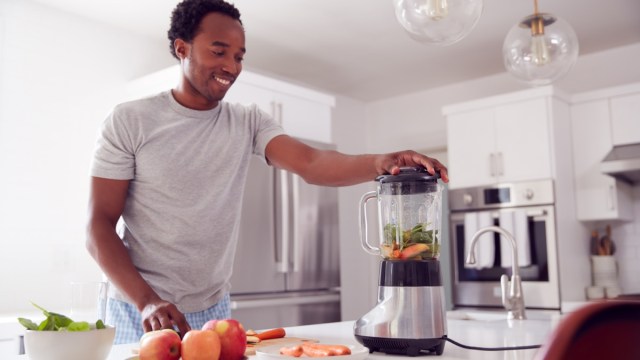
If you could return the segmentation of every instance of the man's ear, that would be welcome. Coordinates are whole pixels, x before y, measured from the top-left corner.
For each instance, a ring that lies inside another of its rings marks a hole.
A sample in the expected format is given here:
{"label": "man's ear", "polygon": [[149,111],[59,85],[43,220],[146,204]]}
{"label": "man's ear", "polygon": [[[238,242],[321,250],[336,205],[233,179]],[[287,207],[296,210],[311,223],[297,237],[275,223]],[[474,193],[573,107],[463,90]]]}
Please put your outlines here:
{"label": "man's ear", "polygon": [[175,54],[178,58],[182,60],[186,58],[189,50],[188,48],[189,44],[187,44],[184,40],[178,38],[178,39],[174,40],[174,48]]}

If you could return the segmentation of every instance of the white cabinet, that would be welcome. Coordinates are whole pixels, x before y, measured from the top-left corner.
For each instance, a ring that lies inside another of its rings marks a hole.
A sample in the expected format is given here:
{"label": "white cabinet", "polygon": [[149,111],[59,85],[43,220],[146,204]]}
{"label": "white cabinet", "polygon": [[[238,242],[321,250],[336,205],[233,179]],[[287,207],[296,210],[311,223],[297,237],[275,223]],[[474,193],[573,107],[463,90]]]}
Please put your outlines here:
{"label": "white cabinet", "polygon": [[489,185],[501,183],[553,178],[551,151],[552,147],[551,138],[553,134],[550,123],[553,119],[551,106],[555,103],[551,100],[552,89],[535,90],[478,100],[472,102],[448,106],[442,109],[447,118],[448,156],[449,156],[450,188],[460,188]]}
{"label": "white cabinet", "polygon": [[[283,127],[289,135],[309,140],[331,143],[331,116],[332,109],[335,105],[335,98],[330,95],[289,83],[250,72],[245,70],[241,74],[226,95],[224,101],[247,104],[254,103],[264,111],[272,115]],[[126,98],[132,99],[157,93],[171,88],[176,85],[180,75],[180,67],[176,65],[133,81],[128,85]]]}
{"label": "white cabinet", "polygon": [[[640,119],[638,115],[640,96],[617,95],[622,88],[589,93],[574,95],[571,111],[574,160],[574,174],[575,178],[577,218],[582,221],[617,220],[631,220],[633,215],[632,206],[632,188],[625,183],[616,180],[612,177],[601,173],[599,164],[615,144],[640,143],[640,128],[634,129],[640,125]],[[628,121],[635,116],[636,121]]]}
{"label": "white cabinet", "polygon": [[631,95],[617,96],[610,98],[611,114],[612,141],[614,145],[620,145],[640,143],[640,93],[636,93]]}

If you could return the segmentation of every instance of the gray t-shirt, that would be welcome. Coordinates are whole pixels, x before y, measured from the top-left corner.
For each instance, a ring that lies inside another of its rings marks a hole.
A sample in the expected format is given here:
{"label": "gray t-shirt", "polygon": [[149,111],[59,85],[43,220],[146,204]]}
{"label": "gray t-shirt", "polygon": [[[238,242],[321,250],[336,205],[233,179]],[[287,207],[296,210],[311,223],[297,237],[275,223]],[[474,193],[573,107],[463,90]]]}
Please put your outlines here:
{"label": "gray t-shirt", "polygon": [[[160,297],[175,304],[183,312],[201,311],[215,304],[228,290],[238,235],[242,196],[250,158],[254,154],[265,160],[265,147],[271,139],[284,133],[282,128],[267,114],[256,107],[222,102],[213,110],[201,111],[185,108],[174,99],[170,90],[154,96],[118,105],[104,122],[91,167],[91,176],[130,181],[125,207],[122,216],[123,230],[121,236],[135,267]],[[124,301],[128,299],[112,286],[111,296]]]}

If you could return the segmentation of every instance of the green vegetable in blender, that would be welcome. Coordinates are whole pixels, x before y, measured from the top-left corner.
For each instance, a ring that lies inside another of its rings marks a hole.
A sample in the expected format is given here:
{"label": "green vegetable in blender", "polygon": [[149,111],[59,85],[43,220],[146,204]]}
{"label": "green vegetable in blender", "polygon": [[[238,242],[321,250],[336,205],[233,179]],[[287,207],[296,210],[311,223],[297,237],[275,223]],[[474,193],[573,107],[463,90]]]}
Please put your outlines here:
{"label": "green vegetable in blender", "polygon": [[[437,258],[439,251],[438,233],[435,229],[428,230],[428,224],[424,223],[417,224],[411,229],[402,231],[401,242],[397,243],[396,237],[400,229],[398,225],[389,223],[384,226],[383,230],[384,234],[385,256],[391,258],[398,258],[400,252],[410,246],[417,244],[428,244],[425,250],[412,258],[429,259]],[[419,248],[424,249],[425,247]]]}
{"label": "green vegetable in blender", "polygon": [[34,303],[31,303],[37,308],[42,311],[42,312],[46,317],[43,321],[38,324],[29,319],[23,318],[18,318],[19,323],[23,325],[27,330],[42,331],[88,331],[94,329],[104,329],[105,326],[102,320],[97,320],[96,324],[91,324],[85,321],[76,322],[64,315],[48,311]]}

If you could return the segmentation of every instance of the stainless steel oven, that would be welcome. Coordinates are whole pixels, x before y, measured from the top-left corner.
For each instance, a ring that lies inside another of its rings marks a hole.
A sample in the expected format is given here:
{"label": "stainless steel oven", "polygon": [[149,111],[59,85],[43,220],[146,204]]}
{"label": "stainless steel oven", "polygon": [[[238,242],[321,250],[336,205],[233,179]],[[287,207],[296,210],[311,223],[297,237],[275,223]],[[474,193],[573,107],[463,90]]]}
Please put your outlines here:
{"label": "stainless steel oven", "polygon": [[[500,280],[502,274],[511,275],[511,251],[504,246],[499,234],[487,233],[488,237],[478,241],[477,246],[478,252],[484,251],[484,264],[480,266],[465,265],[466,250],[476,227],[491,225],[503,226],[514,232],[519,249],[519,256],[524,255],[519,267],[526,308],[560,309],[560,289],[559,285],[554,197],[554,188],[552,180],[503,184],[477,188],[455,189],[449,191],[449,195],[453,277],[453,307],[502,307]],[[520,220],[515,221],[517,227],[514,231],[513,217]]]}

